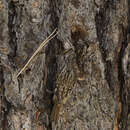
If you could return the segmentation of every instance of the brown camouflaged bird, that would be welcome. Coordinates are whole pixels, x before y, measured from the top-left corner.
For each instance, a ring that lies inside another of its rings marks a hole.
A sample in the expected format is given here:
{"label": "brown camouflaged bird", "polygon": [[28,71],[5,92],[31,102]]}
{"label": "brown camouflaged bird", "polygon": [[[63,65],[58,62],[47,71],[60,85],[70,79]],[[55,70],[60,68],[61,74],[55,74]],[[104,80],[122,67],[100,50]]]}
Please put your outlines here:
{"label": "brown camouflaged bird", "polygon": [[78,51],[76,48],[76,50],[72,48],[68,49],[68,47],[66,52],[61,56],[61,55],[56,59],[58,59],[57,63],[58,63],[59,72],[57,72],[56,79],[56,86],[54,90],[53,103],[54,101],[53,111],[52,109],[51,117],[52,121],[58,122],[57,121],[60,115],[62,115],[62,110],[64,103],[65,105],[67,101],[71,95],[72,92],[76,85],[77,81],[83,81],[85,79],[84,77],[82,68],[83,66],[85,55],[84,53],[86,53],[86,45],[80,45],[82,46],[78,46]]}
{"label": "brown camouflaged bird", "polygon": [[51,120],[55,122],[57,122],[58,119],[60,114],[62,111],[63,105],[66,104],[67,101],[71,94],[76,82],[74,73],[73,68],[73,67],[75,60],[75,54],[71,49],[68,56],[68,51],[66,56],[66,53],[64,56],[60,56],[56,59],[60,60],[58,62],[59,72],[57,72],[56,79],[56,86],[54,90],[54,94],[53,99],[54,104],[53,109],[51,115]]}

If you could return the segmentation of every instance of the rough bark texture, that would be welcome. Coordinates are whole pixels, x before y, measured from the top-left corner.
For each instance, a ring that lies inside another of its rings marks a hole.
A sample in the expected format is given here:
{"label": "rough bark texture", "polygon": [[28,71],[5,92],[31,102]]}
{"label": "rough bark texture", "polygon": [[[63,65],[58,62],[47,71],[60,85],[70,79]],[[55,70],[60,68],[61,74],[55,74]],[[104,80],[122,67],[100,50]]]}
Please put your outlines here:
{"label": "rough bark texture", "polygon": [[[130,0],[0,0],[0,130],[113,130],[130,130]],[[48,44],[33,60],[22,74],[16,78],[16,75],[26,63],[45,38],[50,35],[56,27],[60,33],[52,40]]]}

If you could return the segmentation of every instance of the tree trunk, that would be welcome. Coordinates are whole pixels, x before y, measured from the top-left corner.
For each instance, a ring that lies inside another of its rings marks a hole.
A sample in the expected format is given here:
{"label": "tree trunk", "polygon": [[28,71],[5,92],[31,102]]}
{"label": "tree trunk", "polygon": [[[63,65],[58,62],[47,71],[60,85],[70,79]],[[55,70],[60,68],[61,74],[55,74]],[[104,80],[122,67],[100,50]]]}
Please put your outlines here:
{"label": "tree trunk", "polygon": [[[130,0],[46,0],[0,0],[0,130],[113,130],[130,130]],[[23,72],[18,77],[17,75],[34,53],[41,43],[43,41],[50,35],[56,27],[58,31],[58,35],[51,40],[47,44],[33,59]]]}

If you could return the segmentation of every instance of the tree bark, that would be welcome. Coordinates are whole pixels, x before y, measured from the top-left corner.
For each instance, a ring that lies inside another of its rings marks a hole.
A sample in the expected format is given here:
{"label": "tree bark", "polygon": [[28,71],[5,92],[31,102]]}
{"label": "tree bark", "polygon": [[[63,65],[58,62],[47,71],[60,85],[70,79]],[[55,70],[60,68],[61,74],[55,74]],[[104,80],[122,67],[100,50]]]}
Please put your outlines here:
{"label": "tree bark", "polygon": [[[130,46],[130,0],[46,0],[0,0],[0,130],[112,130],[130,130]],[[40,45],[52,32],[56,27],[58,31],[58,35],[51,40],[33,59],[24,71],[17,77],[18,72],[21,70]]]}

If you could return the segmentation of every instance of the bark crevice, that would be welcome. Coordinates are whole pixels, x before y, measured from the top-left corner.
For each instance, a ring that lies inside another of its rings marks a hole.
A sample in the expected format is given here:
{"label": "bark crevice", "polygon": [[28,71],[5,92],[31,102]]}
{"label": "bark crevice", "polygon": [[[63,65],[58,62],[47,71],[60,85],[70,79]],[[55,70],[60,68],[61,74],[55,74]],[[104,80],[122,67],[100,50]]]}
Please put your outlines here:
{"label": "bark crevice", "polygon": [[9,54],[8,53],[8,57],[11,63],[14,68],[16,67],[14,61],[15,63],[14,59],[16,55],[17,47],[17,40],[15,28],[16,24],[16,19],[17,15],[16,8],[17,7],[15,3],[16,2],[10,1],[8,3],[8,23],[9,37],[9,43],[11,50]]}
{"label": "bark crevice", "polygon": [[[50,107],[48,108],[50,109],[49,116],[49,121],[50,123],[47,129],[50,130],[52,130],[51,113],[53,109],[54,104],[53,101],[53,96],[55,87],[57,68],[57,56],[62,52],[63,46],[61,41],[56,37],[54,38],[56,39],[52,39],[48,45],[46,49],[46,58],[45,62],[46,60],[47,71],[48,71],[46,84],[45,88],[46,96],[45,96],[50,103],[49,104]],[[59,0],[51,0],[49,1],[50,3],[51,18],[52,24],[52,29],[58,28],[59,18],[57,14],[57,10],[59,10],[58,8]]]}

